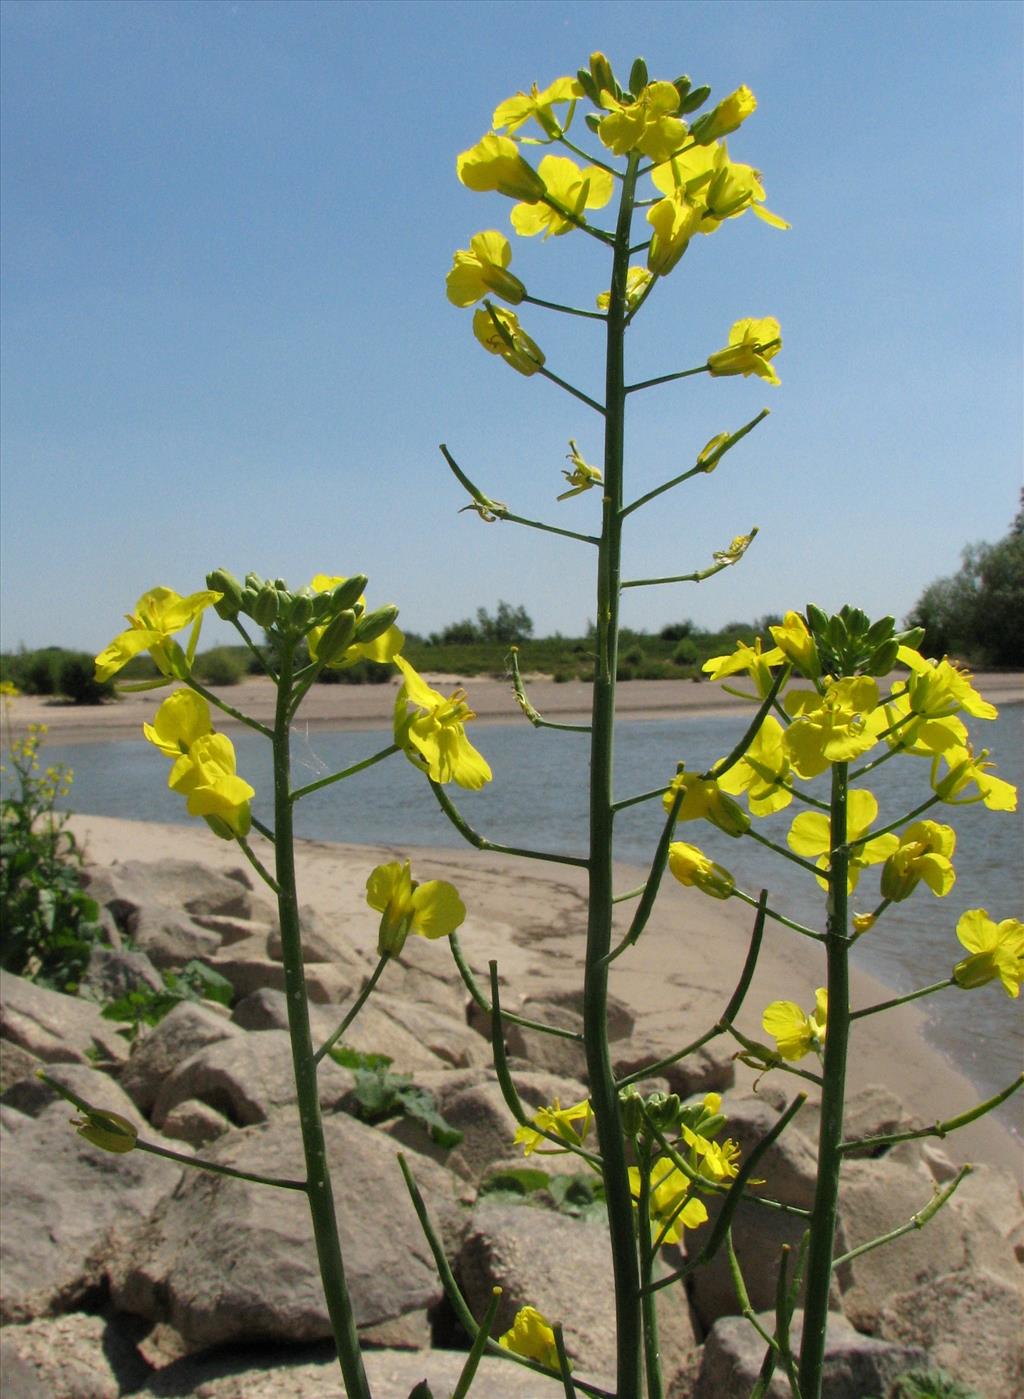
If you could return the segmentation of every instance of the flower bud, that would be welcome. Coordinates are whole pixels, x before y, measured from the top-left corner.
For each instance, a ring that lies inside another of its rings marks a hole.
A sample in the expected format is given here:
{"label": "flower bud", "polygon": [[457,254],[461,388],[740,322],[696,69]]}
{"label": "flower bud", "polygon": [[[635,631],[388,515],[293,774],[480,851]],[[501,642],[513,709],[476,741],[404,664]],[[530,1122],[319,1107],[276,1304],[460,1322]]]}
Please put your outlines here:
{"label": "flower bud", "polygon": [[724,99],[710,112],[693,123],[690,133],[699,144],[705,145],[736,130],[754,111],[757,105],[756,99],[750,89],[743,85]]}
{"label": "flower bud", "polygon": [[72,1119],[78,1134],[93,1145],[116,1154],[126,1154],[136,1147],[138,1133],[133,1124],[121,1115],[113,1112],[90,1108],[81,1119]]}
{"label": "flower bud", "polygon": [[367,575],[356,574],[337,584],[334,589],[325,595],[329,601],[331,614],[354,607],[364,592],[368,582]]}
{"label": "flower bud", "polygon": [[599,93],[606,91],[612,95],[617,97],[621,95],[609,61],[602,52],[596,51],[590,55],[590,72]]}
{"label": "flower bud", "polygon": [[307,593],[299,593],[292,598],[286,619],[289,626],[296,631],[304,633],[309,626],[313,619],[313,598]]}
{"label": "flower bud", "polygon": [[881,677],[888,675],[896,664],[900,644],[893,636],[877,647],[870,656],[866,672],[872,676]]}
{"label": "flower bud", "polygon": [[649,1096],[646,1106],[648,1115],[654,1124],[664,1133],[669,1133],[674,1130],[678,1122],[681,1110],[681,1101],[677,1093],[672,1093],[665,1095],[657,1093]]}
{"label": "flower bud", "polygon": [[346,609],[335,616],[325,629],[316,646],[317,661],[322,665],[329,665],[340,658],[352,643],[356,627],[356,614],[352,609]]}
{"label": "flower bud", "polygon": [[253,571],[246,574],[244,582],[246,588],[257,594],[264,587],[265,580]]}
{"label": "flower bud", "polygon": [[398,616],[399,610],[396,605],[387,605],[365,615],[359,622],[356,632],[356,639],[359,644],[365,644],[374,640],[383,635],[395,622]]}
{"label": "flower bud", "polygon": [[235,619],[242,607],[243,595],[242,584],[226,569],[217,569],[207,575],[207,588],[222,593],[221,599],[213,605],[218,617],[229,621]]}
{"label": "flower bud", "polygon": [[266,628],[272,626],[277,619],[280,605],[279,595],[272,584],[268,582],[263,584],[255,599],[251,612],[254,621],[260,626]]}
{"label": "flower bud", "polygon": [[629,1139],[636,1139],[643,1125],[643,1100],[635,1086],[631,1085],[619,1092],[619,1100],[623,1132]]}

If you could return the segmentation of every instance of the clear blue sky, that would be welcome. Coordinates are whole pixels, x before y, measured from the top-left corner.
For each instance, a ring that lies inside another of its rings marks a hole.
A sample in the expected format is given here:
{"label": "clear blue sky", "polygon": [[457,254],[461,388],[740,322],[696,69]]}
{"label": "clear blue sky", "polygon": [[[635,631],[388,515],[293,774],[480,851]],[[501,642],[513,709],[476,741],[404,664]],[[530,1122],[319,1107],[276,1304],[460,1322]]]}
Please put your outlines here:
{"label": "clear blue sky", "polygon": [[[630,593],[625,620],[654,628],[687,615],[706,627],[814,601],[904,614],[930,579],[955,570],[963,544],[1005,534],[1021,487],[1021,7],[1014,3],[673,2],[331,3],[7,0],[3,7],[3,645],[103,646],[139,593],[158,582],[191,592],[215,564],[306,582],[315,571],[370,574],[370,603],[398,602],[406,627],[426,632],[502,598],[526,605],[541,632],[579,633],[593,613],[589,550],[457,511],[465,499],[436,451],[443,439],[467,471],[518,512],[586,531],[598,520],[596,493],[555,505],[568,437],[599,461],[598,417],[548,383],[521,378],[475,344],[469,319],[443,296],[451,254],[481,228],[508,228],[509,201],[460,187],[454,157],[485,133],[498,100],[577,68],[598,47],[624,71],[638,53],[664,78],[686,71],[721,97],[745,81],[760,103],[729,149],[764,172],[769,206],[793,221],[785,234],[746,216],[693,246],[631,331],[630,378],[701,364],[740,316],[776,315],[782,324],[781,386],[703,376],[635,396],[626,449],[635,493],[687,467],[707,439],[769,404],[773,416],[716,471],[633,517],[627,568],[645,575],[689,571],[755,522],[763,531],[744,563],[709,583]],[[598,245],[573,235],[546,243],[517,239],[513,265],[536,296],[589,299],[608,282]],[[528,308],[522,319],[556,371],[599,393],[596,326]]]}

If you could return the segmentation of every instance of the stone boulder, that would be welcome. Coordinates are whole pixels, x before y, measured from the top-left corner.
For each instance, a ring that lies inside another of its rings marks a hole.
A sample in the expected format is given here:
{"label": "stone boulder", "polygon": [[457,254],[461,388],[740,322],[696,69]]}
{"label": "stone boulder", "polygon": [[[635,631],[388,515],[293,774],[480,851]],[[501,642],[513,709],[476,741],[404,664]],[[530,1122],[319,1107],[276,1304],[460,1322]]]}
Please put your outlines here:
{"label": "stone boulder", "polygon": [[143,1113],[151,1112],[159,1092],[177,1068],[202,1048],[225,1039],[242,1037],[242,1031],[212,1005],[185,1001],[174,1007],[154,1028],[137,1039],[120,1077],[120,1085]]}
{"label": "stone boulder", "polygon": [[[125,1311],[170,1324],[193,1350],[226,1343],[282,1341],[297,1343],[330,1336],[305,1193],[194,1171],[160,1205],[119,1252],[110,1268],[114,1305]],[[369,1329],[435,1305],[441,1293],[432,1258],[405,1190],[389,1138],[341,1113],[324,1119],[327,1150],[338,1176],[337,1205],[344,1260],[358,1325]],[[297,1113],[285,1109],[261,1125],[230,1133],[203,1151],[208,1158],[238,1169],[279,1178],[300,1179],[303,1172]],[[451,1180],[443,1169],[419,1157],[414,1172],[432,1218],[442,1226],[450,1210]]]}
{"label": "stone boulder", "polygon": [[[724,1093],[734,1086],[735,1068],[732,1051],[726,1042],[713,1041],[680,1060],[657,1070],[658,1075],[666,1080],[670,1090],[684,1099],[712,1092]],[[616,1078],[639,1073],[677,1051],[680,1046],[658,1037],[651,1037],[641,1032],[628,1039],[612,1045],[611,1053],[613,1068]]]}
{"label": "stone boulder", "polygon": [[128,1057],[128,1046],[111,1021],[103,1019],[98,1006],[89,1001],[57,992],[5,971],[0,971],[0,1036],[47,1063],[90,1063],[96,1056],[117,1064]]}

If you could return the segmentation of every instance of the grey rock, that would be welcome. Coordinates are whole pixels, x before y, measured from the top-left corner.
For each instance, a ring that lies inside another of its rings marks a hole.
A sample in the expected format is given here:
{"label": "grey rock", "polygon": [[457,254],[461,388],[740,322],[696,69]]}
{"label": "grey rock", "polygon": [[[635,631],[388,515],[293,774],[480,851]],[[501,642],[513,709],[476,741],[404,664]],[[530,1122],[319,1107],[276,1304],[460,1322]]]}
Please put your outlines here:
{"label": "grey rock", "polygon": [[124,951],[95,945],[91,951],[89,961],[81,983],[95,1000],[103,1004],[120,998],[135,990],[164,991],[165,983],[146,953]]}
{"label": "grey rock", "polygon": [[430,1005],[412,1004],[386,992],[374,995],[372,1004],[402,1029],[412,1034],[418,1042],[440,1061],[455,1068],[466,1068],[476,1064],[491,1064],[491,1055],[485,1044],[466,1024],[463,1016],[451,1015]]}
{"label": "grey rock", "polygon": [[[735,1069],[731,1049],[716,1042],[701,1047],[685,1058],[658,1069],[657,1073],[668,1081],[670,1089],[684,1099],[710,1092],[724,1093],[735,1084]],[[641,1033],[611,1046],[613,1068],[617,1078],[640,1072],[676,1052],[680,1046],[656,1037],[652,1038]]]}
{"label": "grey rock", "polygon": [[206,864],[168,857],[154,862],[129,860],[108,866],[86,866],[84,881],[92,897],[103,906],[110,907],[120,926],[131,934],[131,913],[147,904],[183,909],[187,914],[218,915],[251,918],[266,910],[267,902],[260,896],[254,898],[249,873],[240,867],[222,874]]}
{"label": "grey rock", "polygon": [[[844,1138],[851,1141],[898,1133],[919,1127],[921,1123],[907,1112],[899,1098],[887,1087],[879,1085],[868,1085],[847,1097],[844,1113]],[[800,1115],[799,1127],[810,1140],[816,1142],[820,1120],[820,1102],[807,1102]],[[847,1159],[885,1155],[893,1148],[880,1147],[850,1150]],[[915,1142],[910,1144],[914,1161],[920,1149]]]}
{"label": "grey rock", "polygon": [[[922,1349],[901,1343],[888,1343],[861,1335],[840,1315],[831,1313],[829,1319],[822,1390],[823,1399],[858,1399],[887,1393],[889,1384],[900,1374],[927,1361]],[[745,1318],[725,1316],[715,1324],[704,1344],[693,1399],[748,1399],[764,1358],[766,1345]],[[767,1392],[769,1399],[789,1399],[791,1391],[788,1381],[777,1371]],[[803,1315],[799,1310],[794,1314],[790,1340],[793,1352],[798,1354]],[[775,1312],[765,1312],[757,1318],[770,1335],[775,1329]]]}
{"label": "grey rock", "polygon": [[879,1315],[879,1335],[888,1340],[920,1345],[929,1351],[933,1364],[946,1370],[987,1397],[1008,1396],[1024,1394],[1024,1308],[1019,1287],[986,1269],[949,1272],[909,1291],[890,1297]]}
{"label": "grey rock", "polygon": [[[172,1325],[193,1349],[224,1343],[283,1340],[296,1343],[330,1336],[305,1194],[294,1190],[269,1191],[266,1185],[191,1172],[117,1255],[111,1268],[113,1301],[118,1308]],[[383,1135],[341,1113],[324,1119],[328,1156],[336,1170],[339,1225],[347,1273],[358,1325],[373,1326],[434,1305],[440,1290],[431,1256],[402,1183],[392,1146]],[[256,1173],[295,1179],[303,1174],[297,1114],[285,1110],[264,1124],[231,1133],[203,1151],[210,1160]],[[416,1163],[416,1178],[433,1219],[442,1220],[450,1213],[448,1173],[421,1157]]]}
{"label": "grey rock", "polygon": [[[542,994],[536,991],[521,1004],[520,1013],[527,1017],[544,1020],[544,1016],[535,1012],[540,1004],[555,1005],[572,1011],[582,1019],[583,1011],[583,989],[556,985],[545,988]],[[607,998],[607,1017],[608,1037],[611,1042],[626,1040],[634,1033],[635,1017],[631,1009],[615,995],[609,994]]]}
{"label": "grey rock", "polygon": [[[283,1031],[270,1031],[253,1035],[238,1034],[206,1045],[174,1069],[161,1085],[152,1109],[152,1120],[162,1128],[172,1110],[189,1100],[199,1100],[228,1119],[234,1126],[246,1126],[261,1122],[296,1102],[290,1037]],[[328,1111],[341,1105],[355,1083],[352,1073],[329,1060],[321,1064],[318,1077],[322,1104]]]}
{"label": "grey rock", "polygon": [[[15,1113],[5,1113],[1,1126],[3,1149],[2,1195],[4,1227],[0,1243],[4,1288],[0,1314],[4,1322],[26,1320],[72,1306],[100,1283],[114,1231],[133,1232],[178,1181],[180,1168],[146,1153],[110,1154],[85,1142],[68,1124],[75,1110],[40,1083],[35,1087],[49,1098],[29,1104],[34,1116],[22,1115],[13,1132],[9,1124]],[[77,1065],[56,1065],[50,1073],[95,1106],[119,1113],[143,1129],[146,1125],[130,1100],[108,1076]]]}
{"label": "grey rock", "polygon": [[121,1394],[142,1384],[150,1371],[134,1347],[138,1324],[121,1320],[113,1323],[98,1315],[76,1312],[4,1328],[0,1340],[4,1399],[104,1399],[117,1399]]}
{"label": "grey rock", "polygon": [[32,1076],[43,1066],[43,1061],[25,1048],[7,1039],[0,1039],[0,1093],[4,1093],[10,1087],[21,1079]]}
{"label": "grey rock", "polygon": [[232,1124],[224,1115],[198,1099],[189,1099],[173,1107],[165,1117],[162,1128],[163,1135],[171,1140],[184,1142],[196,1148],[204,1146],[230,1130]]}
{"label": "grey rock", "polygon": [[241,1037],[242,1031],[210,1006],[186,1001],[176,1006],[150,1031],[139,1038],[132,1047],[131,1055],[120,1076],[120,1084],[142,1112],[147,1113],[151,1111],[160,1090],[177,1067],[203,1047],[225,1039]]}
{"label": "grey rock", "polygon": [[5,971],[0,971],[0,1035],[47,1063],[69,1062],[88,1063],[97,1055],[113,1063],[127,1059],[128,1047],[111,1022],[102,1018],[99,1006],[81,998],[63,995]]}
{"label": "grey rock", "polygon": [[[478,1180],[493,1163],[505,1160],[516,1151],[513,1142],[517,1125],[506,1104],[496,1080],[492,1076],[486,1081],[472,1085],[452,1095],[441,1093],[438,1105],[449,1124],[463,1133],[463,1140],[452,1152],[447,1162],[449,1168],[468,1180]],[[588,1091],[582,1084],[543,1073],[517,1072],[512,1077],[527,1113],[558,1098],[565,1107],[585,1099]],[[576,1169],[567,1153],[563,1160],[568,1163],[563,1169]]]}
{"label": "grey rock", "polygon": [[[587,1075],[585,1051],[581,1041],[548,1034],[508,1022],[505,1032],[506,1049],[509,1056],[526,1062],[531,1068],[579,1080],[585,1080]],[[522,1010],[523,1015],[542,1024],[579,1035],[583,1027],[583,1018],[574,1008],[533,1000],[525,1003]]]}
{"label": "grey rock", "polygon": [[219,935],[204,928],[180,909],[157,904],[146,904],[134,911],[130,920],[130,936],[134,944],[145,953],[158,968],[168,970],[178,969],[190,960],[212,961],[220,946]]}

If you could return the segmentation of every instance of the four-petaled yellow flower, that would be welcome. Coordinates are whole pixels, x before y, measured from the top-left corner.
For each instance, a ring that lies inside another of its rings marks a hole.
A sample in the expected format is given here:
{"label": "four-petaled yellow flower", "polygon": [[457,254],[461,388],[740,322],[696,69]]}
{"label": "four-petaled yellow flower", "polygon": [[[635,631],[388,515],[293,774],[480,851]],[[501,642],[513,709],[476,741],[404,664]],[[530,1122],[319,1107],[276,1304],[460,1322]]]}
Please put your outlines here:
{"label": "four-petaled yellow flower", "polygon": [[252,786],[237,776],[235,751],[229,738],[213,731],[207,701],[190,690],[178,690],[159,706],[153,725],[144,725],[144,736],[166,755],[175,759],[168,778],[168,786],[186,798],[189,814],[204,818],[215,834],[224,839],[244,838],[251,826],[250,802],[255,794]]}
{"label": "four-petaled yellow flower", "polygon": [[[878,803],[873,794],[863,789],[849,791],[847,802],[847,843],[855,846],[849,853],[847,885],[848,893],[856,887],[861,869],[885,860],[899,848],[899,838],[892,832],[866,840],[862,840],[878,813]],[[788,846],[797,854],[806,858],[817,858],[818,868],[827,872],[830,867],[831,833],[829,816],[819,812],[805,812],[795,817],[787,837]],[[818,882],[822,888],[829,888],[828,878],[819,875]]]}
{"label": "four-petaled yellow flower", "polygon": [[[653,279],[652,274],[645,268],[635,264],[627,270],[626,279],[626,302],[628,310],[633,310],[643,296]],[[598,309],[607,311],[610,305],[611,297],[611,291],[607,290],[598,294],[595,301]]]}
{"label": "four-petaled yellow flower", "polygon": [[602,104],[610,113],[599,122],[598,135],[603,144],[620,157],[635,150],[658,162],[664,161],[680,149],[686,139],[687,129],[685,122],[676,116],[680,103],[679,93],[671,82],[657,81],[647,85],[633,102],[624,105],[606,90],[601,93]]}
{"label": "four-petaled yellow flower", "polygon": [[684,255],[694,234],[699,230],[706,210],[702,204],[689,198],[684,190],[680,189],[667,198],[661,200],[648,211],[647,219],[653,231],[648,249],[647,264],[650,274],[664,276],[671,272]]}
{"label": "four-petaled yellow flower", "polygon": [[[343,650],[340,655],[327,663],[325,669],[347,669],[362,660],[383,664],[393,661],[404,645],[404,635],[393,622],[381,635],[367,642],[354,642]],[[331,576],[316,573],[309,586],[314,593],[329,592],[348,580],[344,576]],[[328,626],[317,626],[310,629],[307,635],[307,642],[311,657],[316,661],[319,644]],[[365,597],[359,597],[359,604],[365,607]]]}
{"label": "four-petaled yellow flower", "polygon": [[452,268],[446,277],[446,293],[449,300],[458,307],[468,307],[491,292],[512,304],[519,304],[526,293],[522,282],[507,270],[511,259],[511,245],[504,235],[495,230],[486,230],[471,237],[469,250],[459,249],[454,253]]}
{"label": "four-petaled yellow flower", "polygon": [[718,778],[720,788],[732,795],[737,796],[746,791],[749,808],[753,815],[765,816],[784,809],[792,800],[792,780],[790,759],[786,749],[782,725],[771,715],[767,715],[742,758]]}
{"label": "four-petaled yellow flower", "polygon": [[952,827],[927,820],[914,823],[899,835],[899,847],[886,859],[881,876],[881,892],[883,897],[894,902],[907,899],[922,879],[936,896],[941,897],[949,893],[957,879],[951,860],[956,842],[956,834]]}
{"label": "four-petaled yellow flower", "polygon": [[[662,1245],[677,1243],[682,1237],[684,1229],[698,1227],[709,1219],[707,1209],[699,1198],[688,1196],[690,1181],[670,1157],[660,1156],[652,1164],[649,1179],[649,1213],[653,1239],[660,1239]],[[631,1193],[635,1204],[639,1201],[641,1186],[641,1173],[638,1167],[630,1167],[628,1173]]]}
{"label": "four-petaled yellow flower", "polygon": [[525,1306],[517,1312],[512,1328],[499,1337],[499,1346],[526,1358],[537,1361],[551,1369],[559,1371],[559,1359],[553,1330],[543,1315],[533,1307]]}
{"label": "four-petaled yellow flower", "polygon": [[473,147],[461,153],[457,158],[457,176],[466,187],[478,192],[496,191],[509,197],[530,202],[543,198],[546,191],[543,180],[521,155],[515,142],[509,138],[488,133]]}
{"label": "four-petaled yellow flower", "polygon": [[465,736],[465,723],[476,717],[465,701],[465,692],[459,688],[448,698],[431,688],[405,659],[398,655],[393,659],[405,678],[396,698],[394,717],[394,739],[413,763],[427,773],[432,781],[443,784],[453,781],[464,788],[478,790],[491,780],[492,774],[487,762]]}
{"label": "four-petaled yellow flower", "polygon": [[792,1061],[799,1060],[812,1050],[820,1053],[826,1039],[828,996],[825,988],[817,988],[815,995],[815,1010],[809,1017],[795,1002],[781,1000],[770,1003],[763,1012],[762,1025],[765,1031],[775,1039],[779,1053],[784,1059]]}
{"label": "four-petaled yellow flower", "polygon": [[159,707],[152,724],[143,724],[144,736],[167,756],[177,760],[182,754],[186,754],[197,740],[213,732],[209,706],[203,697],[188,689],[180,689],[173,692]]}
{"label": "four-petaled yellow flower", "polygon": [[531,201],[515,205],[510,214],[510,220],[517,234],[528,237],[543,232],[545,238],[566,234],[577,224],[562,211],[567,211],[578,219],[582,219],[584,210],[604,207],[610,199],[613,189],[613,177],[609,172],[596,166],[581,167],[567,157],[548,155],[540,161],[538,169],[547,191],[545,202]]}
{"label": "four-petaled yellow flower", "polygon": [[709,896],[722,900],[730,898],[734,892],[735,880],[729,871],[712,860],[697,847],[685,842],[673,842],[668,847],[668,862],[671,873],[684,886],[697,888]]}
{"label": "four-petaled yellow flower", "polygon": [[[587,1136],[593,1115],[589,1098],[565,1109],[561,1108],[559,1099],[555,1098],[550,1108],[542,1107],[533,1116],[533,1127],[521,1125],[516,1130],[514,1143],[523,1147],[524,1155],[528,1156],[536,1152],[540,1154],[559,1154],[581,1144]],[[551,1133],[570,1144],[563,1148],[557,1147],[544,1132]]]}
{"label": "four-petaled yellow flower", "polygon": [[710,147],[696,146],[653,169],[650,174],[655,187],[669,200],[687,200],[700,208],[700,217],[696,231],[708,235],[716,231],[724,220],[740,217],[749,210],[768,225],[784,230],[791,227],[786,221],[765,207],[765,192],[760,173],[751,166],[730,160],[726,142]]}
{"label": "four-petaled yellow flower", "polygon": [[738,804],[721,789],[717,781],[681,771],[673,779],[662,800],[666,812],[671,810],[678,791],[682,789],[683,797],[677,810],[677,822],[706,819],[730,836],[739,837],[750,827],[750,819]]}
{"label": "four-petaled yellow flower", "polygon": [[781,382],[769,361],[777,355],[782,345],[779,322],[773,317],[759,318],[748,318],[735,322],[731,328],[728,346],[708,356],[707,367],[712,376],[742,375],[747,378],[753,373],[776,387]]}
{"label": "four-petaled yellow flower", "polygon": [[884,710],[879,707],[879,693],[876,681],[870,676],[851,676],[829,682],[823,694],[806,690],[791,690],[785,697],[783,705],[794,721],[786,731],[785,742],[794,766],[800,775],[807,778],[819,775],[832,763],[857,758],[876,745],[887,724]]}
{"label": "four-petaled yellow flower", "polygon": [[[969,744],[963,747],[949,746],[932,760],[931,784],[937,796],[946,804],[963,805],[981,802],[990,810],[1014,812],[1017,808],[1017,789],[1013,784],[994,775],[994,764],[986,761],[988,750],[983,750],[977,758]],[[943,777],[939,776],[940,757],[947,765],[947,774]],[[972,785],[976,790],[974,796],[968,793]]]}
{"label": "four-petaled yellow flower", "polygon": [[954,715],[938,718],[930,718],[913,711],[906,685],[898,681],[893,687],[890,699],[884,704],[889,731],[883,735],[890,748],[918,756],[934,756],[954,747],[965,748],[968,742],[968,730],[961,720]]}
{"label": "four-petaled yellow flower", "polygon": [[897,658],[909,667],[911,673],[906,684],[912,712],[932,718],[943,718],[963,711],[975,717],[990,720],[998,718],[998,711],[994,705],[984,699],[971,683],[972,677],[970,672],[955,665],[947,659],[931,661],[912,648],[900,645]]}
{"label": "four-petaled yellow flower", "polygon": [[737,641],[735,651],[730,654],[711,658],[703,664],[702,669],[713,680],[721,680],[728,676],[745,673],[751,676],[757,692],[756,696],[751,696],[727,686],[723,686],[728,692],[744,698],[765,700],[773,684],[772,668],[784,663],[785,658],[778,646],[763,652],[761,638],[757,636],[752,647],[743,641]]}
{"label": "four-petaled yellow flower", "polygon": [[984,985],[998,977],[1007,993],[1014,998],[1019,997],[1021,981],[1024,977],[1024,923],[1011,917],[996,924],[984,909],[971,909],[962,915],[957,924],[957,937],[971,955],[959,962],[954,969],[953,976],[960,988],[968,989]]}
{"label": "four-petaled yellow flower", "polygon": [[[185,679],[189,673],[197,645],[202,613],[206,607],[220,600],[222,593],[205,590],[184,597],[167,587],[155,587],[138,599],[133,613],[125,614],[130,627],[118,635],[95,659],[96,679],[101,682],[110,679],[137,655],[147,650],[163,676]],[[174,639],[173,635],[190,624],[194,626],[185,652]]]}
{"label": "four-petaled yellow flower", "polygon": [[517,131],[531,118],[535,120],[549,137],[556,138],[568,127],[568,118],[564,125],[555,116],[552,109],[555,104],[572,103],[582,95],[582,89],[576,79],[569,77],[556,78],[544,91],[538,91],[537,83],[533,83],[529,94],[521,92],[501,103],[494,111],[492,123],[495,130],[506,128],[509,133]]}
{"label": "four-petaled yellow flower", "polygon": [[513,369],[527,377],[531,376],[544,364],[545,356],[538,346],[521,327],[517,315],[511,311],[490,306],[489,302],[473,314],[473,332],[480,344],[492,354],[502,357]]}
{"label": "four-petaled yellow flower", "polygon": [[821,667],[815,642],[802,616],[794,611],[787,611],[781,625],[774,625],[769,628],[772,638],[785,657],[806,679],[817,679],[821,674]]}
{"label": "four-petaled yellow flower", "polygon": [[601,484],[603,479],[601,470],[588,464],[581,456],[574,440],[570,438],[569,443],[571,451],[566,457],[572,464],[572,471],[563,470],[562,474],[570,485],[570,489],[560,494],[556,499],[562,501]]}
{"label": "four-petaled yellow flower", "polygon": [[407,937],[411,933],[433,940],[448,936],[462,924],[466,915],[466,910],[453,884],[435,880],[418,883],[411,878],[410,861],[401,864],[393,862],[376,867],[367,879],[367,904],[382,914],[378,939],[378,953],[396,956],[400,954]]}

